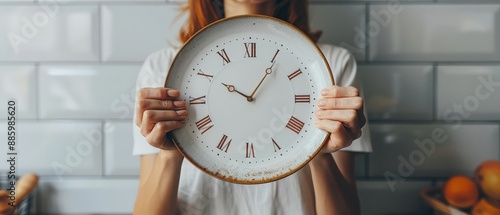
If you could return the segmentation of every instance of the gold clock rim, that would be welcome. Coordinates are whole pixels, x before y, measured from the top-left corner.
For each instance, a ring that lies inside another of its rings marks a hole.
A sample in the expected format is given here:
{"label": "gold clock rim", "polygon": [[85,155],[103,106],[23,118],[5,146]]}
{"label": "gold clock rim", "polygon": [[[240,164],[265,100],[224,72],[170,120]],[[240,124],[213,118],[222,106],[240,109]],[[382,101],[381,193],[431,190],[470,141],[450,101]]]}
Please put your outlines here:
{"label": "gold clock rim", "polygon": [[[306,34],[301,30],[292,24],[277,18],[270,16],[255,14],[248,14],[246,15],[241,15],[224,18],[213,22],[203,28],[197,32],[190,38],[185,42],[176,54],[170,66],[164,83],[164,87],[168,88],[167,84],[170,77],[172,73],[170,72],[179,55],[182,50],[189,45],[192,40],[204,31],[209,28],[222,22],[229,20],[241,18],[259,18],[272,20],[282,24],[286,25],[305,37],[313,46],[322,58],[328,70],[330,78],[330,84],[335,85],[334,78],[330,66],[323,53],[316,43]],[[172,138],[175,146],[181,153],[185,158],[195,166],[202,171],[208,174],[221,180],[233,183],[240,184],[260,184],[267,183],[279,180],[285,178],[290,175],[296,172],[308,164],[311,160],[315,158],[322,148],[327,141],[329,137],[328,132],[325,136],[321,145],[311,156],[301,164],[285,173],[272,177],[265,179],[246,180],[233,178],[229,176],[224,176],[216,172],[212,172],[205,168],[200,165],[184,152],[181,147],[177,143],[177,141],[170,131],[168,136]]]}

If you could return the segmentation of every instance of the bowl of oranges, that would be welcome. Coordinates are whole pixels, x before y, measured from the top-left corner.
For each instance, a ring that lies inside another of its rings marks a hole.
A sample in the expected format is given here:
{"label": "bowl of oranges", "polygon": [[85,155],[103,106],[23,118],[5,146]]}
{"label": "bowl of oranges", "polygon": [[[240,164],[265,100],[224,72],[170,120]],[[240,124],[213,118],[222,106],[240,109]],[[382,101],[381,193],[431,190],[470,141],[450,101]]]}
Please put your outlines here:
{"label": "bowl of oranges", "polygon": [[447,215],[456,214],[489,215],[500,215],[500,161],[493,160],[489,160],[480,164],[476,169],[473,178],[463,175],[456,175],[449,178],[442,188],[426,188],[421,191],[421,195],[425,202],[431,206],[435,210],[437,214],[443,214]]}

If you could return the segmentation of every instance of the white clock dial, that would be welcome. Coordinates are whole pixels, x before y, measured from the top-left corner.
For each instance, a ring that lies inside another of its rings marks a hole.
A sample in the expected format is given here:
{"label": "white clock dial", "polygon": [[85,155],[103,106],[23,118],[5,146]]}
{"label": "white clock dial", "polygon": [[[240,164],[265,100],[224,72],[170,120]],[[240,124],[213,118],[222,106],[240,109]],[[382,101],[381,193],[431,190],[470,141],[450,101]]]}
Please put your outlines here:
{"label": "white clock dial", "polygon": [[175,58],[166,81],[166,87],[181,90],[181,98],[188,101],[188,116],[186,126],[172,132],[178,147],[187,158],[202,170],[223,180],[239,183],[261,183],[276,180],[294,172],[307,163],[318,152],[327,136],[326,132],[314,126],[314,113],[320,90],[334,83],[327,63],[317,46],[301,32],[288,24],[273,18],[258,16],[242,16],[218,22],[202,30],[186,43]]}

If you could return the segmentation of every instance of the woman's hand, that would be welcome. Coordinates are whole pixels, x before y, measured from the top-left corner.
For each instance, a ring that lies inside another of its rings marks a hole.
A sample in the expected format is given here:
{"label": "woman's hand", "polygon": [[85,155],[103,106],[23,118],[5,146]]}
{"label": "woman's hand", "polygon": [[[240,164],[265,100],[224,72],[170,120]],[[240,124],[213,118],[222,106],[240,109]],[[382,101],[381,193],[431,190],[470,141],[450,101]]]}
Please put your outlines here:
{"label": "woman's hand", "polygon": [[187,115],[186,105],[185,101],[176,100],[180,94],[179,90],[164,88],[141,88],[138,92],[135,123],[140,129],[141,133],[146,139],[149,144],[160,149],[175,153],[177,155],[182,156],[176,148],[172,141],[167,137],[167,133],[173,130],[184,126]]}
{"label": "woman's hand", "polygon": [[327,153],[331,153],[343,148],[350,146],[353,141],[361,136],[361,128],[365,125],[366,121],[363,111],[363,99],[359,96],[359,92],[357,88],[351,86],[347,87],[330,86],[320,91],[323,98],[318,101],[319,110],[315,112],[316,117],[315,124],[318,128],[328,131],[330,133],[328,141],[327,141],[320,152]]}

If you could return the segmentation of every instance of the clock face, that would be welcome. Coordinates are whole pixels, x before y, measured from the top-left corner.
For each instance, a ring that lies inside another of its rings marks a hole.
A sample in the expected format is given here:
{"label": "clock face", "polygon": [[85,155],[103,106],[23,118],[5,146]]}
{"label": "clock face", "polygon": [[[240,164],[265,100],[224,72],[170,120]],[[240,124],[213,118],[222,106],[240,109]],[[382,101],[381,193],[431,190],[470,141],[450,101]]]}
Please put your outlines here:
{"label": "clock face", "polygon": [[333,84],[333,79],[327,63],[317,46],[307,37],[288,23],[264,16],[241,16],[217,22],[202,30],[187,42],[179,52],[172,65],[165,86],[181,90],[181,98],[187,101],[189,114],[186,126],[172,132],[178,147],[188,160],[204,171],[223,180],[239,183],[261,183],[280,179],[298,170],[317,154],[327,136],[327,132],[314,127],[314,113],[317,108],[316,103],[320,96],[319,92],[325,87]]}

